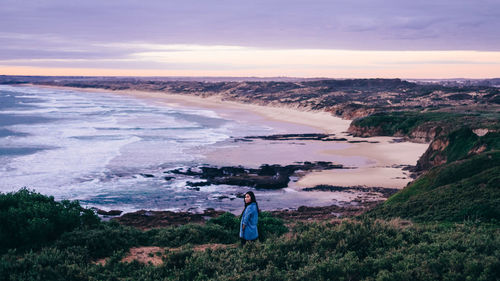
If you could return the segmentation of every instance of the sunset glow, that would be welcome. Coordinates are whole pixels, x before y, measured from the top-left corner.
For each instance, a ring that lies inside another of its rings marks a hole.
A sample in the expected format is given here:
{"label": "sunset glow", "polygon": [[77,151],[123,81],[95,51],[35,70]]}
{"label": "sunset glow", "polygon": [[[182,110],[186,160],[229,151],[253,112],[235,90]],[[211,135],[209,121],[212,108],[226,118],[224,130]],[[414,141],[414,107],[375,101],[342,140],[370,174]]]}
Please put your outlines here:
{"label": "sunset glow", "polygon": [[263,1],[243,2],[219,1],[215,4],[201,1],[150,1],[146,6],[135,0],[119,1],[91,1],[74,5],[60,0],[48,2],[30,1],[8,1],[0,13],[0,74],[15,75],[91,75],[144,76],[247,76],[274,77],[278,76],[352,78],[356,77],[445,78],[490,78],[500,76],[500,41],[498,31],[500,4],[494,1],[422,1],[418,3],[401,1],[313,1],[309,3],[298,1]]}

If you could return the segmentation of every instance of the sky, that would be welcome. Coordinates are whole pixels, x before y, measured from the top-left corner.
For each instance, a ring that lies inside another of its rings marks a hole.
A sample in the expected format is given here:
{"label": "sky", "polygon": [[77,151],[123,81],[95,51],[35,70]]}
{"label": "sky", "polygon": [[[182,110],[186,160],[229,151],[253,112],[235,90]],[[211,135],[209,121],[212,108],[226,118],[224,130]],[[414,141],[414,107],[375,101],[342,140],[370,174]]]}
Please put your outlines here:
{"label": "sky", "polygon": [[296,0],[110,0],[0,0],[0,75],[93,75],[130,76],[224,76],[366,78],[487,78],[500,77],[500,0]]}

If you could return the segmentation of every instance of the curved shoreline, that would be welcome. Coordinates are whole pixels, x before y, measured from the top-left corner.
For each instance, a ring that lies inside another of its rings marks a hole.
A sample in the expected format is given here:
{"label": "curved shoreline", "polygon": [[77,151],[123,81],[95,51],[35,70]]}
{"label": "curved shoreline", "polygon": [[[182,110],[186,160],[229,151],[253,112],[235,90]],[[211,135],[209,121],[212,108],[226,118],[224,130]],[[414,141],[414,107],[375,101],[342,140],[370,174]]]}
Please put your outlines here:
{"label": "curved shoreline", "polygon": [[[321,206],[327,206],[341,202],[347,203],[357,199],[354,193],[336,192],[334,202],[321,197],[331,198],[334,192],[328,191],[302,192],[302,188],[313,188],[320,185],[351,187],[368,187],[403,188],[411,179],[409,173],[403,170],[402,166],[415,164],[428,145],[408,142],[394,142],[392,137],[356,138],[345,133],[351,121],[342,119],[323,111],[306,111],[293,108],[256,105],[223,100],[219,97],[204,98],[199,96],[172,94],[157,92],[76,88],[70,87],[44,86],[48,88],[93,92],[102,92],[135,97],[157,105],[165,105],[184,108],[209,109],[214,111],[221,117],[239,121],[242,125],[254,123],[276,127],[286,133],[319,133],[334,134],[335,138],[346,139],[346,141],[325,142],[314,140],[258,140],[237,143],[231,140],[217,148],[205,152],[206,162],[214,166],[236,166],[253,167],[265,164],[291,164],[295,162],[314,161],[330,161],[342,164],[347,167],[357,167],[353,169],[333,171],[329,170],[305,173],[290,183],[286,190],[287,196],[304,196],[304,200],[313,197],[321,198]],[[371,202],[385,199],[379,195],[372,198]]]}
{"label": "curved shoreline", "polygon": [[[263,147],[257,147],[245,148],[246,144],[240,144],[236,147],[217,150],[206,154],[208,162],[216,163],[233,166],[239,165],[255,167],[264,164],[288,164],[293,161],[321,161],[348,162],[348,166],[358,166],[362,169],[351,170],[347,173],[340,173],[333,171],[311,173],[302,178],[298,183],[299,187],[308,187],[312,184],[316,185],[373,186],[392,188],[402,188],[412,180],[409,173],[396,166],[406,165],[413,166],[428,147],[428,143],[394,142],[394,137],[380,137],[360,138],[349,136],[346,131],[352,120],[345,120],[323,111],[306,111],[295,108],[255,105],[223,100],[219,97],[202,97],[189,95],[169,94],[162,92],[155,92],[120,90],[118,91],[92,89],[88,92],[99,91],[132,96],[165,105],[181,107],[194,107],[200,109],[209,109],[213,110],[222,117],[245,122],[255,122],[280,127],[291,133],[304,133],[317,132],[329,134],[333,134],[337,137],[356,142],[337,147],[322,143],[311,145],[312,153],[318,159],[305,159],[304,155],[296,155],[295,160],[287,154],[286,160],[279,161],[280,155],[284,153],[277,143],[273,148],[280,152],[273,153]],[[86,89],[66,87],[53,87],[74,90],[86,90]],[[237,155],[236,159],[228,159],[228,155]],[[300,141],[309,143],[312,141]]]}
{"label": "curved shoreline", "polygon": [[[336,171],[312,173],[306,176],[298,183],[300,187],[307,187],[312,181],[316,185],[325,184],[351,186],[366,185],[393,188],[402,188],[411,181],[410,174],[394,166],[407,165],[413,166],[428,147],[428,143],[394,142],[394,137],[382,137],[360,138],[349,136],[346,131],[352,120],[345,120],[323,111],[306,111],[295,108],[257,105],[222,100],[221,97],[210,97],[206,98],[188,95],[168,94],[161,92],[154,92],[132,91],[122,90],[124,91],[106,91],[112,93],[129,95],[172,106],[193,107],[213,110],[222,117],[247,122],[255,122],[281,127],[289,132],[296,133],[322,132],[328,134],[333,134],[337,137],[358,143],[344,143],[340,146],[334,146],[322,143],[317,143],[311,146],[317,159],[305,159],[304,155],[297,155],[296,161],[334,161],[349,162],[350,166],[356,165],[363,169],[353,170],[340,174]],[[257,166],[263,164],[287,164],[286,161],[276,161],[280,156],[261,147],[256,148],[255,143],[246,152],[244,144],[234,148],[224,148],[207,154],[207,160],[227,165]],[[234,159],[228,160],[228,155],[239,155]],[[279,151],[279,143],[272,148]],[[312,143],[312,141],[300,141],[304,143]],[[365,159],[353,159],[357,157]]]}

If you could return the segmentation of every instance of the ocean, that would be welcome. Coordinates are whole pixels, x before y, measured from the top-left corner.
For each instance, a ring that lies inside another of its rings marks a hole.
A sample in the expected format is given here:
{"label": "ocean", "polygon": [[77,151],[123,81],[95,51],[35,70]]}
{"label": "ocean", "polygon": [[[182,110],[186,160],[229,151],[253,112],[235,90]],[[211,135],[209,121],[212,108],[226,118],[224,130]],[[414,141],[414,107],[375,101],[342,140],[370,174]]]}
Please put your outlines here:
{"label": "ocean", "polygon": [[[244,136],[269,135],[283,132],[273,127],[223,118],[212,110],[161,105],[149,100],[106,92],[57,89],[42,87],[0,85],[0,193],[12,192],[24,187],[46,195],[54,196],[56,200],[79,200],[82,205],[108,210],[117,209],[127,212],[144,209],[200,212],[208,208],[237,212],[241,210],[243,203],[240,195],[252,188],[220,185],[202,187],[198,190],[187,186],[185,182],[197,180],[188,176],[172,174],[172,170],[194,168],[204,164],[205,154]],[[295,208],[301,205],[318,204],[317,196],[299,196],[295,190],[286,189],[270,191],[264,190],[256,191],[263,209]]]}

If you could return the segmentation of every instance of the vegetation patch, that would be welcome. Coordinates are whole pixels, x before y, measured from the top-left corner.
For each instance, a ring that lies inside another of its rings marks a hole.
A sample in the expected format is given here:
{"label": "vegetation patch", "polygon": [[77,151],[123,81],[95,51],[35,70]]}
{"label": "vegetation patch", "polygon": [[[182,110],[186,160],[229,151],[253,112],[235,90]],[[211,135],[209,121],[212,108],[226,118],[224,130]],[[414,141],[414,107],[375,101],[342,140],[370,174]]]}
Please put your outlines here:
{"label": "vegetation patch", "polygon": [[500,223],[500,151],[495,150],[433,168],[401,191],[392,196],[383,204],[374,209],[369,215],[382,218],[399,217],[420,221],[442,221],[461,222],[469,220],[475,220]]}
{"label": "vegetation patch", "polygon": [[372,129],[377,135],[390,136],[396,136],[398,135],[413,138],[412,133],[420,131],[434,134],[430,140],[437,136],[443,136],[453,132],[462,128],[471,128],[469,129],[484,128],[494,131],[498,131],[500,127],[499,123],[500,115],[491,113],[473,112],[468,114],[442,111],[429,111],[425,112],[403,111],[393,111],[391,112],[380,112],[358,119],[352,121],[350,130],[352,133],[356,129]]}
{"label": "vegetation patch", "polygon": [[[129,251],[118,250],[106,259],[106,263],[96,263],[86,258],[87,251],[83,248],[61,249],[53,245],[35,252],[17,253],[13,251],[3,255],[0,261],[0,280],[495,280],[500,273],[500,262],[498,254],[500,250],[500,232],[498,228],[485,224],[470,223],[445,225],[433,224],[413,224],[400,220],[388,221],[365,219],[315,223],[296,223],[289,234],[271,237],[262,242],[250,243],[244,246],[208,247],[200,251],[188,244],[179,249],[162,251],[159,247],[144,253],[148,260],[155,259],[157,263],[142,262],[137,259],[126,260]],[[143,248],[132,249],[141,252]]]}
{"label": "vegetation patch", "polygon": [[0,254],[11,248],[26,249],[38,249],[43,246],[56,240],[64,233],[77,229],[87,229],[98,225],[99,220],[92,211],[81,207],[77,201],[66,201],[56,202],[53,197],[45,196],[26,189],[22,189],[14,193],[1,194],[0,199]]}

